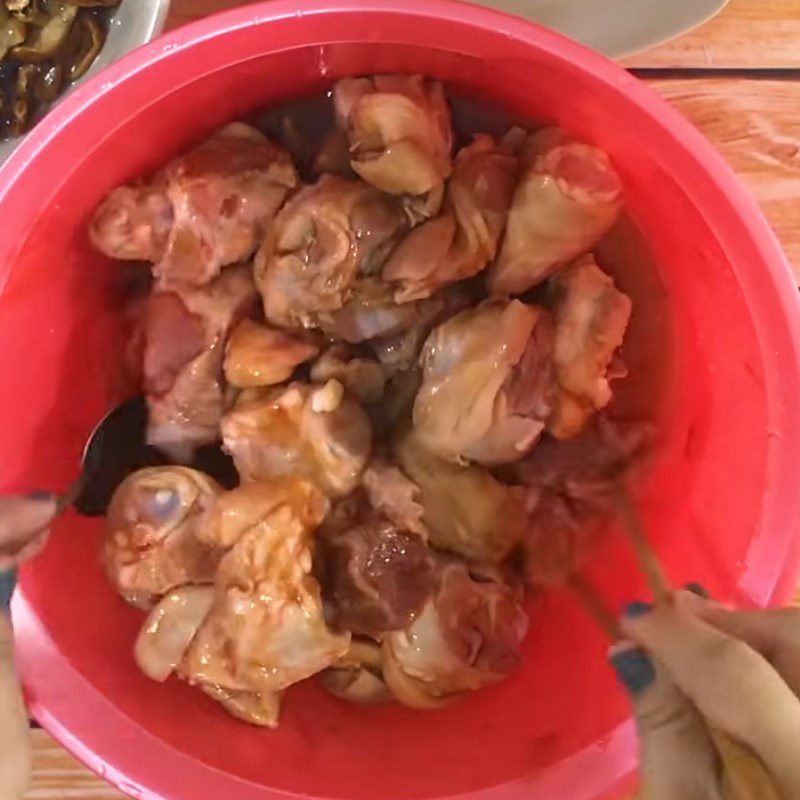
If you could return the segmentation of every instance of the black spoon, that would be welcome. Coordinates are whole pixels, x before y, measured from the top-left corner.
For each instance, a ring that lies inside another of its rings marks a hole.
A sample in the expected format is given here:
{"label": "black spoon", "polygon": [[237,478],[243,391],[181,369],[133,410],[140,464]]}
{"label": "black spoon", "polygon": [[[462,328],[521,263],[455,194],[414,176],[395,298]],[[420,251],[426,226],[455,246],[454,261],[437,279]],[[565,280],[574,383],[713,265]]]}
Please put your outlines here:
{"label": "black spoon", "polygon": [[[99,423],[90,436],[83,453],[80,475],[67,492],[59,498],[58,510],[62,511],[72,504],[81,515],[92,517],[105,515],[114,491],[128,475],[140,468],[171,463],[158,449],[146,443],[147,421],[147,408],[144,398],[140,396],[129,399],[113,408]],[[199,448],[189,466],[209,474],[227,489],[238,485],[238,478],[232,461],[217,443]]]}

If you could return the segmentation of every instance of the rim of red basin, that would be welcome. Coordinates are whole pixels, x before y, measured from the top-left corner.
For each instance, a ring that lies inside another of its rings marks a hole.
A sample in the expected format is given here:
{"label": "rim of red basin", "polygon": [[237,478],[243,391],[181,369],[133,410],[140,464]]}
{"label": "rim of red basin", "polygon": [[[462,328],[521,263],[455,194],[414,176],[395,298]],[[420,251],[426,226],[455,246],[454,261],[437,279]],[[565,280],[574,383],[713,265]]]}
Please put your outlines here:
{"label": "rim of red basin", "polygon": [[[769,441],[762,511],[739,586],[755,603],[784,602],[792,595],[800,570],[800,492],[796,490],[795,463],[800,444],[800,298],[789,263],[763,214],[725,161],[686,119],[620,66],[574,42],[530,22],[482,7],[449,0],[312,0],[269,0],[216,14],[169,33],[127,55],[95,76],[58,104],[26,138],[0,170],[0,209],[28,170],[90,107],[113,108],[110,97],[152,70],[157,70],[207,39],[246,28],[299,16],[373,14],[404,16],[450,23],[479,35],[482,29],[502,34],[580,69],[625,98],[656,133],[651,146],[668,148],[675,176],[716,234],[732,264],[754,320],[764,362],[769,429],[781,432]],[[196,800],[210,800],[235,793],[238,800],[287,800],[297,795],[260,786],[203,764],[165,744],[132,721],[93,688],[61,654],[26,598],[23,587],[13,603],[18,647],[36,718],[59,742],[106,780],[141,800],[172,800],[176,794]],[[614,796],[627,785],[636,762],[635,732],[629,720],[618,726],[604,739],[535,776],[526,775],[502,785],[453,796],[447,800],[513,800],[557,797],[561,800],[591,800]],[[0,236],[0,294],[20,243]],[[27,220],[37,214],[33,199],[29,208],[15,207]],[[302,44],[323,44],[310,35]]]}

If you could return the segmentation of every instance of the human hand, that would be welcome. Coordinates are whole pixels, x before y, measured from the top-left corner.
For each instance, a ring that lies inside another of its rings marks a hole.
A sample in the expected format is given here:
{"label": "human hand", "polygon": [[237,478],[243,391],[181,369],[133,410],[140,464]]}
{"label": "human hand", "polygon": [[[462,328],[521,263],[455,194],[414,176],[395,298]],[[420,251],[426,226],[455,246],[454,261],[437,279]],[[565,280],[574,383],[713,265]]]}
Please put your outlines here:
{"label": "human hand", "polygon": [[35,493],[27,496],[0,496],[0,572],[13,569],[25,560],[38,553],[45,544],[48,534],[48,526],[57,512],[57,502],[55,496],[45,493]]}
{"label": "human hand", "polygon": [[[680,592],[673,606],[655,609],[639,603],[629,606],[620,626],[627,641],[612,650],[611,662],[631,695],[641,741],[641,766],[644,795],[648,800],[745,800],[769,800],[778,789],[780,800],[792,800],[800,795],[800,609],[756,612],[734,612],[689,592]],[[773,779],[771,785],[749,795],[732,788],[723,774],[715,731],[721,731],[756,755]]]}
{"label": "human hand", "polygon": [[6,612],[13,582],[13,569],[24,560],[38,552],[46,541],[48,525],[56,512],[56,499],[49,495],[36,495],[25,497],[0,497],[0,799],[5,800],[16,800],[24,795],[30,779],[31,759],[28,718],[14,669],[13,654],[13,634],[10,620]]}

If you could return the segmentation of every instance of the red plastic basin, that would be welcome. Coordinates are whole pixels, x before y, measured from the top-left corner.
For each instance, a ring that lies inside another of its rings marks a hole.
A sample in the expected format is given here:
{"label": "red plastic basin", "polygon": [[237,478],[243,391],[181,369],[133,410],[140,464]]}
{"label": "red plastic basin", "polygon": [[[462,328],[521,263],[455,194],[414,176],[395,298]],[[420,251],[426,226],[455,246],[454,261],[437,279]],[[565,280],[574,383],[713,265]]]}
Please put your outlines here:
{"label": "red plastic basin", "polygon": [[[89,248],[85,225],[94,206],[110,188],[154,167],[221,123],[262,106],[320,89],[342,75],[415,70],[444,79],[451,88],[501,105],[516,116],[553,121],[608,150],[624,178],[631,213],[647,244],[624,231],[604,254],[637,305],[628,354],[632,402],[657,417],[660,435],[656,461],[641,498],[642,511],[674,580],[701,580],[717,597],[760,605],[787,600],[797,582],[800,509],[795,462],[800,446],[797,291],[785,260],[764,219],[724,163],[692,127],[623,69],[554,34],[487,9],[436,0],[364,0],[293,2],[275,0],[204,20],[139,49],[72,94],[31,134],[0,173],[0,490],[65,487],[74,476],[84,440],[97,419],[125,391],[118,382],[119,314],[107,280],[113,267]],[[538,800],[594,800],[618,797],[630,788],[637,750],[626,703],[604,661],[605,642],[567,592],[555,592],[534,603],[523,668],[509,680],[433,714],[395,708],[349,708],[311,684],[288,691],[282,726],[274,733],[236,722],[202,694],[176,681],[156,685],[137,673],[130,649],[142,615],[119,601],[102,576],[97,553],[101,525],[68,516],[58,524],[51,545],[24,573],[15,608],[20,658],[33,711],[44,726],[83,761],[123,789],[148,800],[248,800],[297,796],[385,800],[455,797]],[[643,595],[631,555],[620,538],[612,536],[592,567],[592,577],[613,604]]]}

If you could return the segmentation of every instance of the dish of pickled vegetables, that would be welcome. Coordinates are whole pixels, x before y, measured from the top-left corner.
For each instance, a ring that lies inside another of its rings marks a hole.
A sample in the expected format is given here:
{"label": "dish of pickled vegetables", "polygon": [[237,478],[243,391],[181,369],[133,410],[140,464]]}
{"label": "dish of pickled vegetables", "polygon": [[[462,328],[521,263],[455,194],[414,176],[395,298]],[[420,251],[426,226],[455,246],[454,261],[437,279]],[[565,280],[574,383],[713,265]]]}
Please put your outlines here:
{"label": "dish of pickled vegetables", "polygon": [[39,119],[49,104],[55,101],[64,90],[87,72],[104,46],[112,12],[121,0],[0,0],[0,140],[21,136]]}
{"label": "dish of pickled vegetables", "polygon": [[[623,344],[633,304],[593,253],[624,210],[623,186],[608,155],[558,129],[513,126],[501,133],[456,129],[444,86],[418,75],[383,75],[339,80],[325,98],[326,118],[307,129],[290,114],[272,113],[267,123],[236,121],[210,134],[152,174],[109,192],[89,224],[92,244],[112,259],[139,262],[148,290],[129,302],[133,323],[128,350],[148,408],[148,440],[169,462],[135,471],[117,488],[108,511],[103,549],[106,574],[123,600],[145,611],[133,654],[144,674],[159,682],[174,676],[198,688],[243,721],[273,727],[279,723],[281,697],[294,684],[311,678],[342,699],[360,704],[393,702],[428,710],[503,679],[519,664],[521,646],[534,616],[528,598],[569,578],[587,557],[601,522],[611,513],[614,481],[642,452],[643,436],[607,415],[615,382],[626,379]],[[232,459],[238,479],[228,488],[189,465],[197,449],[216,445]]]}

